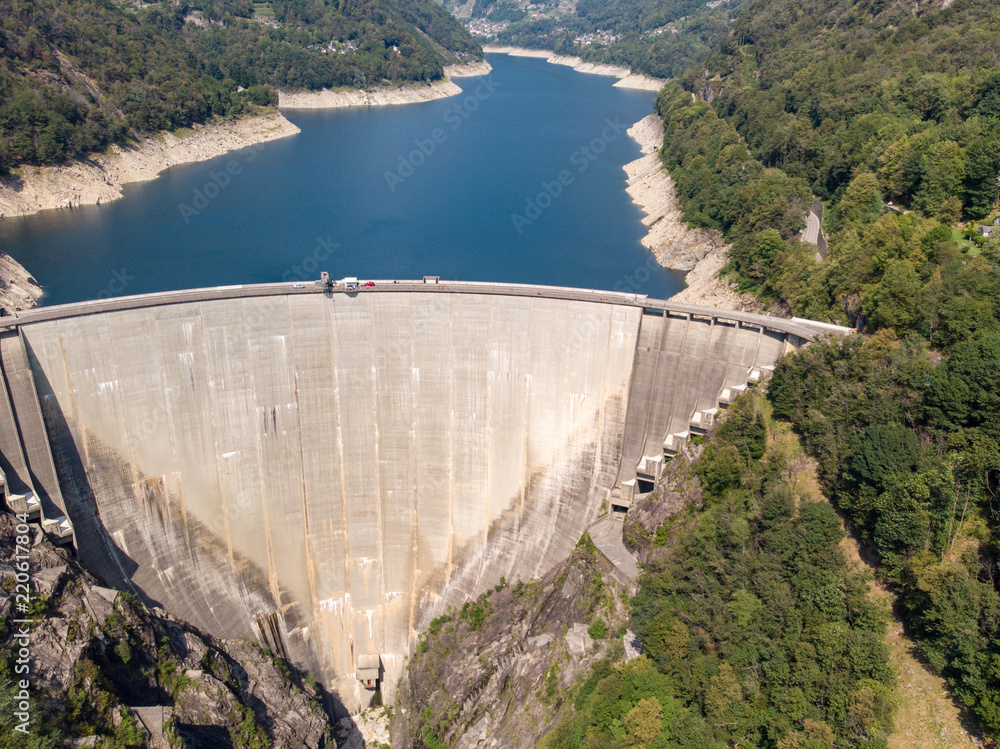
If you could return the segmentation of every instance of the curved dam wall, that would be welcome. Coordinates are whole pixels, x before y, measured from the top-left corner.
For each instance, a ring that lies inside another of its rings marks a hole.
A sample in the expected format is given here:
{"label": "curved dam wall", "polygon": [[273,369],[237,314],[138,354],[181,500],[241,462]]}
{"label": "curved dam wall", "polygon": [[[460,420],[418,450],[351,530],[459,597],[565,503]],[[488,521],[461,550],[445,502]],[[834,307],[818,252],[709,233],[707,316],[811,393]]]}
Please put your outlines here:
{"label": "curved dam wall", "polygon": [[[258,637],[321,680],[349,712],[368,706],[373,694],[361,680],[379,678],[384,699],[390,703],[411,644],[432,617],[495,584],[500,577],[529,579],[565,557],[606,500],[626,506],[636,487],[623,488],[695,413],[718,404],[721,390],[746,384],[755,367],[768,366],[786,348],[812,336],[809,327],[720,311],[661,309],[634,295],[449,284],[380,284],[374,289],[351,293],[278,285],[162,295],[38,310],[22,316],[1,340],[6,387],[24,447],[21,470],[9,460],[7,471],[39,485],[34,491],[71,519],[80,557],[104,578],[221,637]],[[42,416],[31,435],[24,388],[31,387]]]}

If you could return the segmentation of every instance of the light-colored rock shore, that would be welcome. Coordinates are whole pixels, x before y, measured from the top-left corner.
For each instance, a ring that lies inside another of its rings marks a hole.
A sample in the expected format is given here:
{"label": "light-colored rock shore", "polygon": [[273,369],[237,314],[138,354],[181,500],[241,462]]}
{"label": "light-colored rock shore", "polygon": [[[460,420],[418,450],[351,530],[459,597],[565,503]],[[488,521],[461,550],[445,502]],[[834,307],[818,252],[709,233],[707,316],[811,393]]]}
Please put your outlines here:
{"label": "light-colored rock shore", "polygon": [[199,126],[180,137],[168,132],[144,139],[135,146],[113,146],[110,152],[62,166],[23,167],[19,176],[0,179],[0,214],[6,217],[28,215],[45,209],[95,204],[116,200],[122,196],[122,186],[129,183],[151,180],[170,166],[207,160],[239,149],[296,134],[300,130],[276,111],[267,114],[235,121]]}
{"label": "light-colored rock shore", "polygon": [[331,90],[327,89],[310,92],[291,92],[279,91],[279,107],[283,109],[323,109],[366,106],[387,106],[418,103],[445,98],[459,94],[462,89],[452,81],[448,79],[427,84],[418,84],[388,88]]}
{"label": "light-colored rock shore", "polygon": [[666,82],[664,79],[654,78],[640,74],[630,73],[616,82],[613,86],[615,87],[659,92]]}
{"label": "light-colored rock shore", "polygon": [[760,304],[750,295],[736,293],[735,286],[720,279],[718,273],[728,260],[730,247],[722,241],[718,233],[690,228],[683,222],[683,215],[671,177],[660,161],[658,151],[662,144],[663,128],[660,116],[652,114],[636,123],[627,133],[640,145],[644,156],[624,166],[628,183],[627,191],[635,204],[646,214],[643,220],[649,231],[641,242],[654,254],[657,261],[666,268],[688,271],[686,278],[687,287],[673,297],[674,301],[746,311],[760,311]]}
{"label": "light-colored rock shore", "polygon": [[279,107],[285,109],[322,109],[365,106],[387,106],[418,103],[451,97],[460,94],[463,90],[450,79],[486,75],[493,70],[487,61],[445,67],[446,79],[441,81],[365,89],[323,90],[312,92],[291,92],[279,91]]}
{"label": "light-colored rock shore", "polygon": [[492,70],[492,66],[485,59],[476,63],[451,65],[444,68],[445,75],[449,78],[475,77],[489,74]]}
{"label": "light-colored rock shore", "polygon": [[620,78],[613,86],[624,88],[652,91],[659,91],[667,80],[653,78],[632,72],[629,68],[592,62],[586,62],[577,56],[558,55],[550,50],[539,50],[508,46],[488,45],[482,48],[485,53],[506,54],[517,57],[525,57],[543,59],[552,64],[567,66],[578,72]]}
{"label": "light-colored rock shore", "polygon": [[31,308],[42,295],[42,289],[24,267],[7,254],[0,252],[0,308],[8,314]]}

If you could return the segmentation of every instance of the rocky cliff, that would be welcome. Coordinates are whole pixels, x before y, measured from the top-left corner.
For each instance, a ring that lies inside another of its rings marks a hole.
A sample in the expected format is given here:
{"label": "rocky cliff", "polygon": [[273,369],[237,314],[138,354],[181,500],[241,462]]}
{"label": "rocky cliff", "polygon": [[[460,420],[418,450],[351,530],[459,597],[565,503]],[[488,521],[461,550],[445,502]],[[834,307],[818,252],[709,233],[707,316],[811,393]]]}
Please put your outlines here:
{"label": "rocky cliff", "polygon": [[627,132],[641,147],[643,156],[625,165],[628,184],[627,191],[633,201],[645,214],[642,220],[648,231],[641,243],[654,254],[658,263],[666,268],[687,271],[686,288],[671,298],[680,302],[754,312],[763,311],[763,305],[752,295],[738,292],[735,284],[720,278],[720,272],[729,260],[730,247],[718,232],[692,228],[686,224],[673,181],[660,159],[659,150],[663,142],[663,125],[660,116],[652,114],[634,124]]}
{"label": "rocky cliff", "polygon": [[538,580],[503,582],[485,595],[435,619],[417,647],[402,681],[392,726],[392,748],[436,749],[441,746],[491,748],[531,746],[553,726],[567,700],[566,689],[601,659],[617,660],[623,658],[626,614],[624,588],[615,581],[611,565],[585,534],[570,557]]}
{"label": "rocky cliff", "polygon": [[0,316],[31,308],[42,295],[42,289],[28,271],[15,260],[7,254],[0,252]]}

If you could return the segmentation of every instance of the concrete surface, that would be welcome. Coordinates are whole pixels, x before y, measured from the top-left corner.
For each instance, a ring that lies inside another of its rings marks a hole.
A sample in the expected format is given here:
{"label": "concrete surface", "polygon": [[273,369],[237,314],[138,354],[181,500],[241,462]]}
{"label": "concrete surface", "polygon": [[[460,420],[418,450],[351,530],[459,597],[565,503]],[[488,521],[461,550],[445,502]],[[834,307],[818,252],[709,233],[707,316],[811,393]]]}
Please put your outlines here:
{"label": "concrete surface", "polygon": [[632,585],[639,577],[639,568],[635,558],[627,549],[624,544],[622,519],[609,512],[593,524],[588,530],[591,539],[598,550],[602,552],[614,566],[620,576],[620,581],[627,585]]}
{"label": "concrete surface", "polygon": [[[258,637],[314,675],[352,712],[368,706],[372,694],[357,682],[358,662],[376,654],[382,660],[382,698],[390,704],[409,649],[429,620],[499,581],[538,576],[569,553],[617,482],[634,475],[638,458],[661,450],[666,434],[686,426],[697,410],[717,407],[723,387],[750,382],[750,373],[824,330],[805,322],[673,304],[630,294],[516,285],[379,281],[355,292],[278,284],[176,292],[39,309],[0,323],[9,329],[0,342],[7,390],[0,402],[3,468],[66,506],[82,560],[113,586],[129,589],[220,637]],[[44,450],[32,407],[44,417]]]}

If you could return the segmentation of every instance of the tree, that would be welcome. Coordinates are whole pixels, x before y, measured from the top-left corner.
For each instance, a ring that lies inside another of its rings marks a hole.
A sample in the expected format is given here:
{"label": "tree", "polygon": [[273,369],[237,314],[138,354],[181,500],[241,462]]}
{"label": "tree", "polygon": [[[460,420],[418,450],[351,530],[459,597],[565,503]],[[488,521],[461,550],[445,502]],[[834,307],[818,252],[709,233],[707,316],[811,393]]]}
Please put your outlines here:
{"label": "tree", "polygon": [[898,331],[909,330],[918,318],[918,303],[921,286],[920,279],[912,262],[908,259],[890,261],[880,281],[867,287],[863,308],[876,328],[892,328]]}
{"label": "tree", "polygon": [[777,742],[778,749],[833,749],[837,744],[836,736],[830,726],[821,721],[816,721],[807,717],[803,722],[802,731],[793,731]]}
{"label": "tree", "polygon": [[877,549],[884,558],[887,554],[906,555],[924,548],[928,540],[930,519],[927,506],[930,498],[929,489],[919,476],[905,478],[897,475],[890,482],[886,490],[877,498],[873,510],[873,517],[869,522],[872,528],[871,535]]}
{"label": "tree", "polygon": [[983,219],[993,208],[1000,194],[1000,135],[995,127],[987,136],[975,139],[968,148],[964,189],[965,212],[971,219]]}
{"label": "tree", "polygon": [[878,423],[868,428],[860,435],[851,440],[847,473],[856,485],[865,484],[873,487],[878,491],[882,491],[890,484],[891,477],[910,472],[916,464],[919,451],[919,442],[915,433],[910,429],[898,423]]}
{"label": "tree", "polygon": [[965,151],[955,141],[946,140],[931,145],[923,158],[921,169],[922,180],[917,195],[917,199],[922,211],[928,216],[939,216],[947,198],[963,195],[966,175]]}
{"label": "tree", "polygon": [[881,188],[878,179],[873,173],[865,171],[857,174],[848,185],[840,202],[840,210],[844,221],[853,224],[862,225],[875,220],[883,211]]}
{"label": "tree", "polygon": [[638,702],[628,713],[625,718],[625,733],[624,746],[636,749],[647,749],[663,730],[663,711],[660,702],[654,697],[649,697]]}
{"label": "tree", "polygon": [[741,272],[758,282],[766,282],[770,277],[775,260],[786,250],[786,244],[777,229],[767,229],[757,234],[750,252],[742,251],[747,243],[739,243],[732,253]]}
{"label": "tree", "polygon": [[944,428],[979,427],[986,433],[995,436],[1000,435],[1000,331],[988,330],[980,333],[974,338],[956,345],[949,359],[934,370],[931,375],[927,395],[927,417],[934,424]]}
{"label": "tree", "polygon": [[716,725],[734,723],[742,713],[743,701],[742,689],[731,666],[727,663],[721,663],[718,673],[710,678],[705,692],[704,703],[706,716],[710,722]]}

